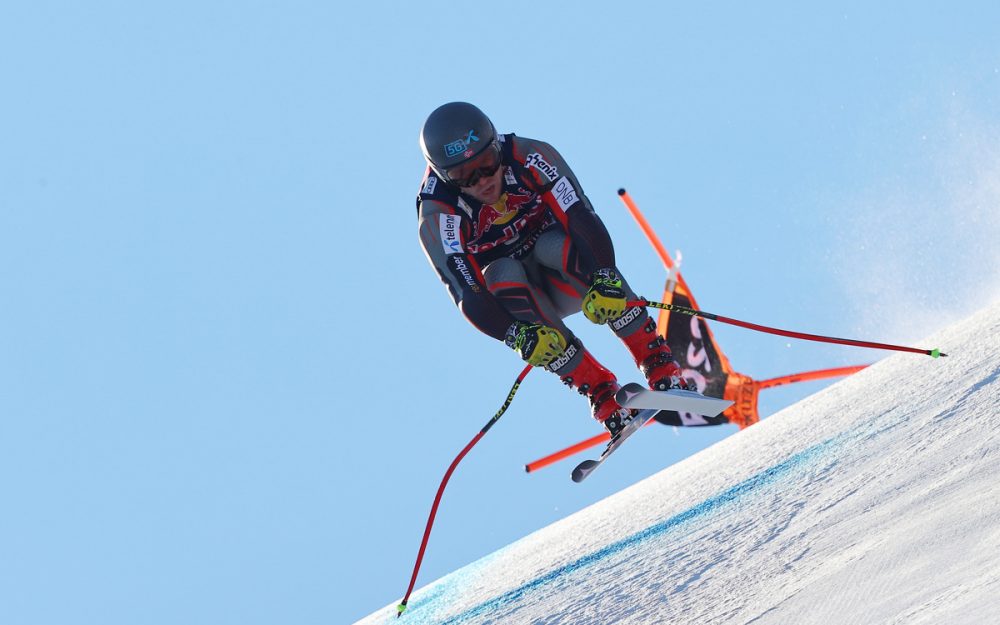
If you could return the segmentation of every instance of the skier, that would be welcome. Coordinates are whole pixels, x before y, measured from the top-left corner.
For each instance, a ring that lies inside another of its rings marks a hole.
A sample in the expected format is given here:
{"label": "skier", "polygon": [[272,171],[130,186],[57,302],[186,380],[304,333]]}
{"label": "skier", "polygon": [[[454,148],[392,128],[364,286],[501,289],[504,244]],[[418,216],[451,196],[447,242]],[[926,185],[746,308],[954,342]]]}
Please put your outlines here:
{"label": "skier", "polygon": [[626,307],[626,301],[638,299],[616,266],[613,245],[608,232],[565,161],[549,143],[508,134],[498,135],[490,119],[475,105],[453,101],[433,110],[421,129],[420,146],[428,165],[416,200],[420,240],[425,253],[463,314],[477,329],[507,344],[527,363],[546,368],[589,400],[593,417],[614,437],[634,415],[614,400],[619,385],[615,375],[596,360],[564,323],[562,319],[580,310],[591,323],[606,324],[623,341],[653,390],[676,388],[696,390],[693,381],[684,380],[665,340],[656,334],[656,326],[644,307]]}

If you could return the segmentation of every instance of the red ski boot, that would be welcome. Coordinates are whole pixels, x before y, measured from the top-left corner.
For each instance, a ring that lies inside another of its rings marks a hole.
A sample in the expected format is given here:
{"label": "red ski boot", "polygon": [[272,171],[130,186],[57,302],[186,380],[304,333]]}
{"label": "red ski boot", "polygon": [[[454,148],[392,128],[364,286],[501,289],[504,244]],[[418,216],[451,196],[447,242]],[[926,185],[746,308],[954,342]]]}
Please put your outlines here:
{"label": "red ski boot", "polygon": [[614,374],[597,362],[589,352],[583,350],[582,361],[570,372],[560,377],[562,381],[587,397],[590,403],[593,417],[603,425],[613,437],[617,435],[621,428],[631,420],[633,412],[618,405],[614,395],[620,387]]}
{"label": "red ski boot", "polygon": [[648,318],[644,326],[627,337],[622,338],[632,355],[637,365],[646,378],[651,389],[656,390],[680,389],[697,391],[696,384],[691,380],[685,380],[682,376],[681,368],[674,359],[665,339],[657,334],[655,324],[652,318]]}

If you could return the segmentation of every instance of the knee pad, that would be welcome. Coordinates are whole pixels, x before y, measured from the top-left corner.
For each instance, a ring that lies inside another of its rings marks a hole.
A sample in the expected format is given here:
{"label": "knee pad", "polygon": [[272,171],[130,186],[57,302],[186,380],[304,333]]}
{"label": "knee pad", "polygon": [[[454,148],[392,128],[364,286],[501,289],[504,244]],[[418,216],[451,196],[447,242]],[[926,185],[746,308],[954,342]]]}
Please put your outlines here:
{"label": "knee pad", "polygon": [[526,270],[522,262],[514,259],[505,257],[496,260],[490,263],[483,271],[483,275],[489,289],[493,293],[495,285],[505,283],[518,283],[528,286],[529,282]]}

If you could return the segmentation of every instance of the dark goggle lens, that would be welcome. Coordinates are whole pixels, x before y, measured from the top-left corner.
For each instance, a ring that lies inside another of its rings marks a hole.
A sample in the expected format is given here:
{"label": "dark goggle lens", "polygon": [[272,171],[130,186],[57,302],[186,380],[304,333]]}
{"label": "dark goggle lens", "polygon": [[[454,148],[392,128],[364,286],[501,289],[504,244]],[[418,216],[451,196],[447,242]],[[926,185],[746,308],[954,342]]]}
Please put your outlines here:
{"label": "dark goggle lens", "polygon": [[498,146],[494,143],[482,154],[476,157],[473,161],[447,171],[448,181],[460,187],[472,187],[482,178],[494,175],[501,165],[501,154]]}

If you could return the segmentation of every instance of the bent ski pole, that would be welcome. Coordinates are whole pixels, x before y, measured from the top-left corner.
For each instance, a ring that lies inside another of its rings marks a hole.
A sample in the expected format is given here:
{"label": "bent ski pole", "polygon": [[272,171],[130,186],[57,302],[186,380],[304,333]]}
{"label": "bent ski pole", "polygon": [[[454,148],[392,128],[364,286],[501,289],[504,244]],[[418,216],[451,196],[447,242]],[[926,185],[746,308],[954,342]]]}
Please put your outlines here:
{"label": "bent ski pole", "polygon": [[628,307],[646,306],[717,321],[765,333],[806,340],[888,350],[901,351],[928,355],[935,358],[948,356],[936,348],[931,350],[887,344],[809,334],[764,326],[722,316],[674,304],[667,304],[643,299],[628,302]]}
{"label": "bent ski pole", "polygon": [[505,401],[499,410],[486,424],[480,431],[465,447],[451,463],[439,487],[432,506],[422,539],[417,558],[405,596],[397,607],[397,618],[401,616],[407,607],[407,603],[414,588],[417,577],[427,545],[438,507],[444,490],[453,472],[464,457],[500,418],[504,414],[511,403],[521,383],[533,367],[528,364],[518,376]]}

